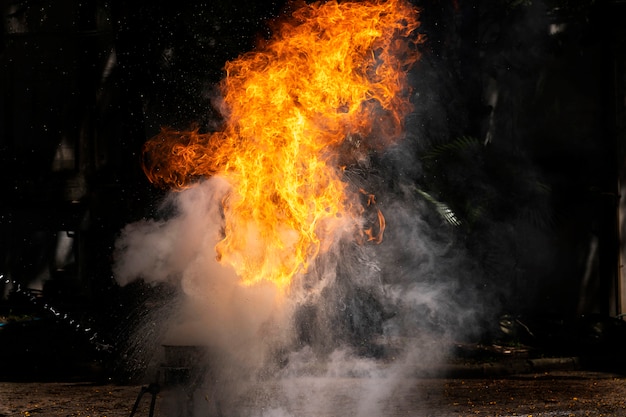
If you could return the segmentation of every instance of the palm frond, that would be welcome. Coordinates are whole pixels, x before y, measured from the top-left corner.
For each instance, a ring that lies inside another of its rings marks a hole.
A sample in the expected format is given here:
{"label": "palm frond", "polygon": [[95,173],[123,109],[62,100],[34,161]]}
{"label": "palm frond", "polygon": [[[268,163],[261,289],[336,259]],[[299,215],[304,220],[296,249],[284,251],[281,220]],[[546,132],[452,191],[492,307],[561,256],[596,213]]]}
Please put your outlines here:
{"label": "palm frond", "polygon": [[460,226],[461,222],[451,208],[446,204],[436,199],[431,195],[425,191],[418,188],[414,186],[414,190],[426,200],[434,206],[438,214],[446,221],[450,224],[454,226]]}
{"label": "palm frond", "polygon": [[479,139],[471,136],[461,136],[449,142],[437,145],[430,149],[420,157],[424,160],[435,160],[445,155],[453,153],[458,153],[484,146]]}

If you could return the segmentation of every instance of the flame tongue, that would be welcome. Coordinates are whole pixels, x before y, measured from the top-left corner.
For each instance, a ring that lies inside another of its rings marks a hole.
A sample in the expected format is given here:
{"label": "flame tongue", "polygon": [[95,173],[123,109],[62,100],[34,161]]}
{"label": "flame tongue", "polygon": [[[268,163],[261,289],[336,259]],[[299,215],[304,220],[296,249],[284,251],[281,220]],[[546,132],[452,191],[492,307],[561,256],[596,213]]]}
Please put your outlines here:
{"label": "flame tongue", "polygon": [[[219,175],[231,183],[232,191],[223,203],[224,235],[216,249],[221,262],[231,265],[246,284],[269,280],[286,289],[295,273],[304,272],[317,255],[327,249],[341,232],[358,232],[363,206],[359,201],[359,193],[342,180],[347,149],[354,153],[385,145],[400,135],[403,117],[411,110],[407,95],[406,70],[418,57],[411,45],[420,39],[412,34],[418,26],[416,9],[403,0],[391,0],[370,3],[336,2],[318,3],[302,7],[294,12],[291,19],[280,24],[271,39],[256,50],[226,64],[226,77],[221,84],[225,125],[222,131],[209,134],[165,130],[146,144],[147,163],[144,168],[150,180],[158,185],[182,188],[196,177]],[[346,138],[353,140],[346,146]]]}

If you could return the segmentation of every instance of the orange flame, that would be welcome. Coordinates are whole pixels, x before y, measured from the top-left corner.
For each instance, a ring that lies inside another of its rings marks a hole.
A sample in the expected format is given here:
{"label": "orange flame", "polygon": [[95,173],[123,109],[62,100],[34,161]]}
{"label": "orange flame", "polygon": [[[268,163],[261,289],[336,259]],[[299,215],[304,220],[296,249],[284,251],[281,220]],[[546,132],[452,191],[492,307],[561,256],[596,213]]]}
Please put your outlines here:
{"label": "orange flame", "polygon": [[[220,86],[225,123],[223,131],[202,134],[197,130],[182,132],[166,129],[146,143],[144,170],[151,182],[164,187],[184,188],[198,178],[217,175],[226,179],[233,189],[223,202],[224,234],[216,249],[220,261],[232,266],[246,285],[268,280],[286,290],[295,274],[305,272],[316,256],[330,247],[340,232],[364,233],[372,241],[381,241],[385,217],[378,211],[379,233],[375,236],[371,230],[361,232],[361,216],[364,210],[357,194],[343,178],[343,168],[370,150],[382,147],[400,138],[404,116],[412,109],[408,98],[407,70],[419,58],[414,46],[419,42],[417,10],[405,0],[390,0],[357,3],[332,1],[306,5],[294,11],[289,19],[277,24],[272,39],[225,65],[226,75]],[[375,203],[372,196],[367,204]]]}

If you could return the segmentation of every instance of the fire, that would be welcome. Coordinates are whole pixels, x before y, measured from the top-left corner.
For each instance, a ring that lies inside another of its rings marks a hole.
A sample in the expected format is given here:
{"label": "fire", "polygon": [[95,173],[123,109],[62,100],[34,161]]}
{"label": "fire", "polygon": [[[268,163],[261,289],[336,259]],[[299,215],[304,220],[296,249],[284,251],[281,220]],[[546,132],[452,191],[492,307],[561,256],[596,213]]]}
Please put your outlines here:
{"label": "fire", "polygon": [[[226,64],[226,76],[220,85],[224,126],[220,132],[205,133],[195,130],[181,132],[166,129],[146,143],[144,169],[151,182],[164,187],[183,188],[199,178],[217,175],[227,180],[233,189],[223,201],[223,236],[215,248],[221,263],[231,265],[246,285],[268,280],[286,290],[295,274],[304,273],[318,255],[328,249],[341,233],[354,233],[374,242],[382,240],[385,219],[378,210],[378,233],[364,228],[362,218],[366,206],[361,202],[362,192],[354,189],[344,178],[345,167],[363,157],[369,150],[381,148],[401,137],[403,118],[412,109],[408,97],[407,69],[419,58],[415,46],[419,42],[417,10],[405,0],[366,2],[328,2],[305,5],[275,26],[273,36],[255,49]],[[374,204],[374,197],[369,195],[366,205]]]}

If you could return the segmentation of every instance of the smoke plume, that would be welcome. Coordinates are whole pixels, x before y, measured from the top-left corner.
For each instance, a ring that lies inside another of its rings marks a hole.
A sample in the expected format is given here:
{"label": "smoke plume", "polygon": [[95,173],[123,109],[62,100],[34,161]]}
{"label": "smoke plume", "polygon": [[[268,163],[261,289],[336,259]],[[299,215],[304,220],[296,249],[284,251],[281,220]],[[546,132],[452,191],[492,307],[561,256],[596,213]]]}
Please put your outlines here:
{"label": "smoke plume", "polygon": [[[195,412],[225,415],[276,416],[350,415],[368,417],[384,415],[391,402],[401,403],[406,380],[442,361],[455,339],[472,327],[471,293],[462,278],[473,271],[463,260],[450,225],[436,215],[410,180],[417,166],[411,141],[401,142],[403,121],[410,108],[406,73],[419,54],[406,46],[415,43],[416,10],[405,2],[397,0],[387,2],[310,5],[294,13],[295,21],[280,26],[278,38],[227,66],[230,75],[223,84],[226,130],[209,135],[167,131],[149,142],[151,163],[145,171],[154,182],[181,187],[169,193],[161,208],[160,219],[144,220],[126,226],[116,244],[115,276],[121,285],[136,279],[174,286],[183,297],[160,342],[164,345],[200,346],[206,350],[201,384],[196,387]],[[349,53],[349,59],[325,55],[335,50]],[[295,59],[275,66],[274,59]],[[338,390],[338,382],[350,381]],[[303,52],[309,45],[318,49]]]}
{"label": "smoke plume", "polygon": [[[342,412],[358,416],[381,416],[392,398],[401,403],[406,379],[429,371],[444,359],[453,342],[472,326],[474,317],[468,288],[461,287],[460,274],[464,267],[444,224],[437,224],[442,233],[420,215],[429,211],[427,206],[408,190],[380,195],[380,203],[389,214],[386,238],[380,245],[361,245],[344,240],[318,260],[286,298],[271,284],[243,286],[234,271],[216,261],[215,245],[220,237],[220,204],[228,188],[222,179],[215,177],[180,192],[171,193],[163,207],[172,213],[167,220],[146,220],[126,226],[117,244],[119,260],[116,264],[116,275],[122,284],[138,276],[149,283],[166,282],[179,289],[183,300],[165,321],[167,328],[159,342],[165,345],[190,345],[207,347],[209,371],[196,397],[210,395],[214,402],[207,404],[198,399],[198,414],[218,403],[222,413],[233,415],[283,416],[300,415],[337,415]],[[337,383],[349,378],[349,390],[336,393]]]}

